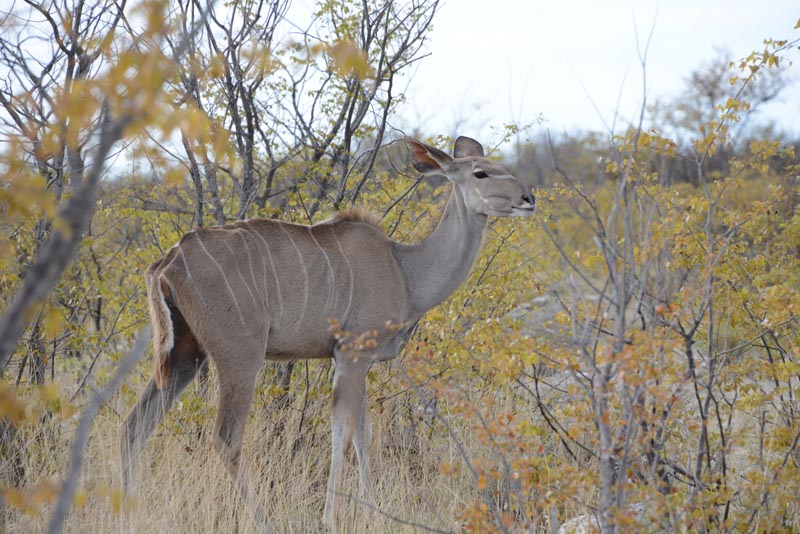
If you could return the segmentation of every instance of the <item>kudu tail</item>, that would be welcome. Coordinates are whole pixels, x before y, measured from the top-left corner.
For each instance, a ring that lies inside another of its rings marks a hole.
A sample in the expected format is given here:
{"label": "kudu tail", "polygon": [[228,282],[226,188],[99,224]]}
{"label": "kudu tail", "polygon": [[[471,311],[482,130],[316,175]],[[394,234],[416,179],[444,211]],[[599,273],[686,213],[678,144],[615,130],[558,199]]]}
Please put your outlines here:
{"label": "kudu tail", "polygon": [[148,303],[153,332],[154,356],[154,380],[159,390],[167,386],[167,380],[169,375],[170,353],[174,345],[173,324],[170,311],[166,301],[164,293],[169,291],[169,286],[160,276],[156,276],[154,272],[160,263],[158,261],[149,267],[145,275],[146,281]]}

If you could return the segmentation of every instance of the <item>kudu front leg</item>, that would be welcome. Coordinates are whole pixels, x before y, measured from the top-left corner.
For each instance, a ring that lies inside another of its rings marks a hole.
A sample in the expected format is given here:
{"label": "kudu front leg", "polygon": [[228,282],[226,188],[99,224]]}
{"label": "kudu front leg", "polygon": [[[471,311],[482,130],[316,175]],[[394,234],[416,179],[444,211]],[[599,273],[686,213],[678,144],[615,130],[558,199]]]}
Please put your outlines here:
{"label": "kudu front leg", "polygon": [[335,364],[333,391],[332,441],[331,464],[323,520],[332,532],[338,532],[338,515],[341,492],[341,482],[344,458],[351,442],[355,443],[359,461],[362,485],[369,484],[369,463],[367,451],[370,432],[366,408],[366,377],[370,364],[364,356],[347,354],[337,350],[334,360]]}
{"label": "kudu front leg", "polygon": [[354,436],[352,441],[354,446],[358,462],[362,494],[364,499],[368,501],[372,501],[371,488],[371,474],[369,452],[371,440],[371,424],[368,409],[368,403],[365,394],[361,399],[359,407]]}
{"label": "kudu front leg", "polygon": [[231,370],[220,371],[219,383],[220,387],[220,396],[218,412],[214,433],[213,445],[230,475],[245,505],[246,510],[251,515],[259,533],[272,533],[273,529],[259,501],[258,495],[254,489],[242,465],[241,454],[245,428],[254,393],[256,380],[261,365],[250,365],[240,360],[240,366],[234,373],[228,374]]}

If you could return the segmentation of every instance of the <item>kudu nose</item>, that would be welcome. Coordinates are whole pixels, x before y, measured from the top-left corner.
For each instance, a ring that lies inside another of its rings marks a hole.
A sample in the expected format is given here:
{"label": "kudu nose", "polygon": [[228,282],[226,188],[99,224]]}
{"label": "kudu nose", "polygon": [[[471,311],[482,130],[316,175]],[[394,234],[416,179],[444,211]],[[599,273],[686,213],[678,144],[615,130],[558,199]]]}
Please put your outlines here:
{"label": "kudu nose", "polygon": [[529,193],[526,193],[522,195],[523,202],[524,201],[532,205],[536,204],[535,203],[535,199],[534,195]]}

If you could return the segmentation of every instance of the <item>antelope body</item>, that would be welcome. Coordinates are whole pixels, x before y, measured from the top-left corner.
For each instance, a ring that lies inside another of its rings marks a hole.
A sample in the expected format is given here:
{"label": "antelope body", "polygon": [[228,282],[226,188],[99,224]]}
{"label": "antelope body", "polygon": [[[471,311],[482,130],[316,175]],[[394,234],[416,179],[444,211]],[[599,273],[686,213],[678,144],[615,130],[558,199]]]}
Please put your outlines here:
{"label": "antelope body", "polygon": [[[169,373],[171,344],[171,316],[181,314],[188,324],[203,324],[205,328],[192,330],[202,347],[211,347],[219,336],[225,344],[237,337],[257,349],[262,359],[284,360],[331,357],[336,343],[330,328],[333,320],[343,331],[356,332],[385,328],[387,321],[398,324],[407,319],[407,302],[402,275],[390,252],[389,241],[379,228],[349,212],[329,221],[313,226],[304,226],[266,219],[253,219],[216,228],[198,229],[187,234],[163,259],[152,264],[146,274],[153,314],[158,320],[154,325],[158,343],[155,376],[157,386],[165,387]],[[376,252],[365,256],[359,252],[365,247]]]}
{"label": "antelope body", "polygon": [[[480,248],[488,216],[529,216],[534,208],[531,192],[505,169],[485,158],[481,144],[467,137],[457,138],[453,158],[440,150],[412,140],[407,141],[416,168],[423,173],[447,176],[454,185],[441,220],[433,233],[419,244],[409,245],[390,240],[378,227],[352,211],[311,227],[264,219],[254,219],[214,228],[201,228],[188,233],[163,258],[153,263],[145,274],[149,306],[154,329],[155,367],[153,377],[120,430],[123,477],[126,486],[134,479],[136,459],[150,433],[166,415],[178,394],[193,380],[200,365],[209,356],[216,366],[220,391],[219,408],[213,436],[214,445],[259,526],[269,527],[239,461],[244,429],[259,372],[265,359],[282,360],[325,358],[334,359],[332,454],[324,519],[336,531],[342,465],[346,449],[352,442],[358,459],[362,489],[368,493],[370,482],[368,447],[370,431],[365,394],[365,378],[371,364],[397,356],[421,316],[452,293],[465,280]],[[355,335],[368,333],[371,343],[347,347],[330,326]]]}

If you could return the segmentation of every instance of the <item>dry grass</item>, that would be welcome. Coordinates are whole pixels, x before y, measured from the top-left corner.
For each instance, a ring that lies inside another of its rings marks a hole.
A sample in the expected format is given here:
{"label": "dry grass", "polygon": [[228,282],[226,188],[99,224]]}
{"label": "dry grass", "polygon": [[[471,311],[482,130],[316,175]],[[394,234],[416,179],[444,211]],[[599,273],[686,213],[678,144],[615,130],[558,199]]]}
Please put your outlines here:
{"label": "dry grass", "polygon": [[[213,386],[204,403],[193,388],[185,393],[149,441],[140,461],[139,486],[136,498],[121,495],[117,451],[117,427],[132,403],[132,395],[119,396],[98,415],[87,451],[78,499],[69,516],[64,532],[255,532],[254,526],[210,442],[216,408],[216,395]],[[425,531],[397,519],[442,530],[454,530],[458,508],[469,501],[472,484],[458,474],[441,474],[440,464],[457,460],[458,451],[440,437],[429,440],[421,429],[412,432],[408,427],[409,417],[403,414],[408,398],[385,402],[382,411],[372,404],[373,439],[371,448],[374,507],[367,506],[361,498],[354,453],[350,455],[342,490],[351,498],[345,498],[340,517],[343,531],[372,533]],[[278,533],[324,532],[321,522],[330,456],[329,398],[323,393],[309,401],[301,414],[305,400],[301,391],[290,406],[281,410],[267,393],[261,393],[250,415],[243,454],[246,468]],[[50,481],[56,487],[59,475],[66,471],[67,454],[74,430],[74,423],[53,420],[46,431],[26,437],[24,460],[26,488],[30,490]],[[25,513],[7,507],[2,530],[9,533],[44,532],[51,506],[39,505],[39,513]],[[465,437],[467,447],[478,446]]]}

